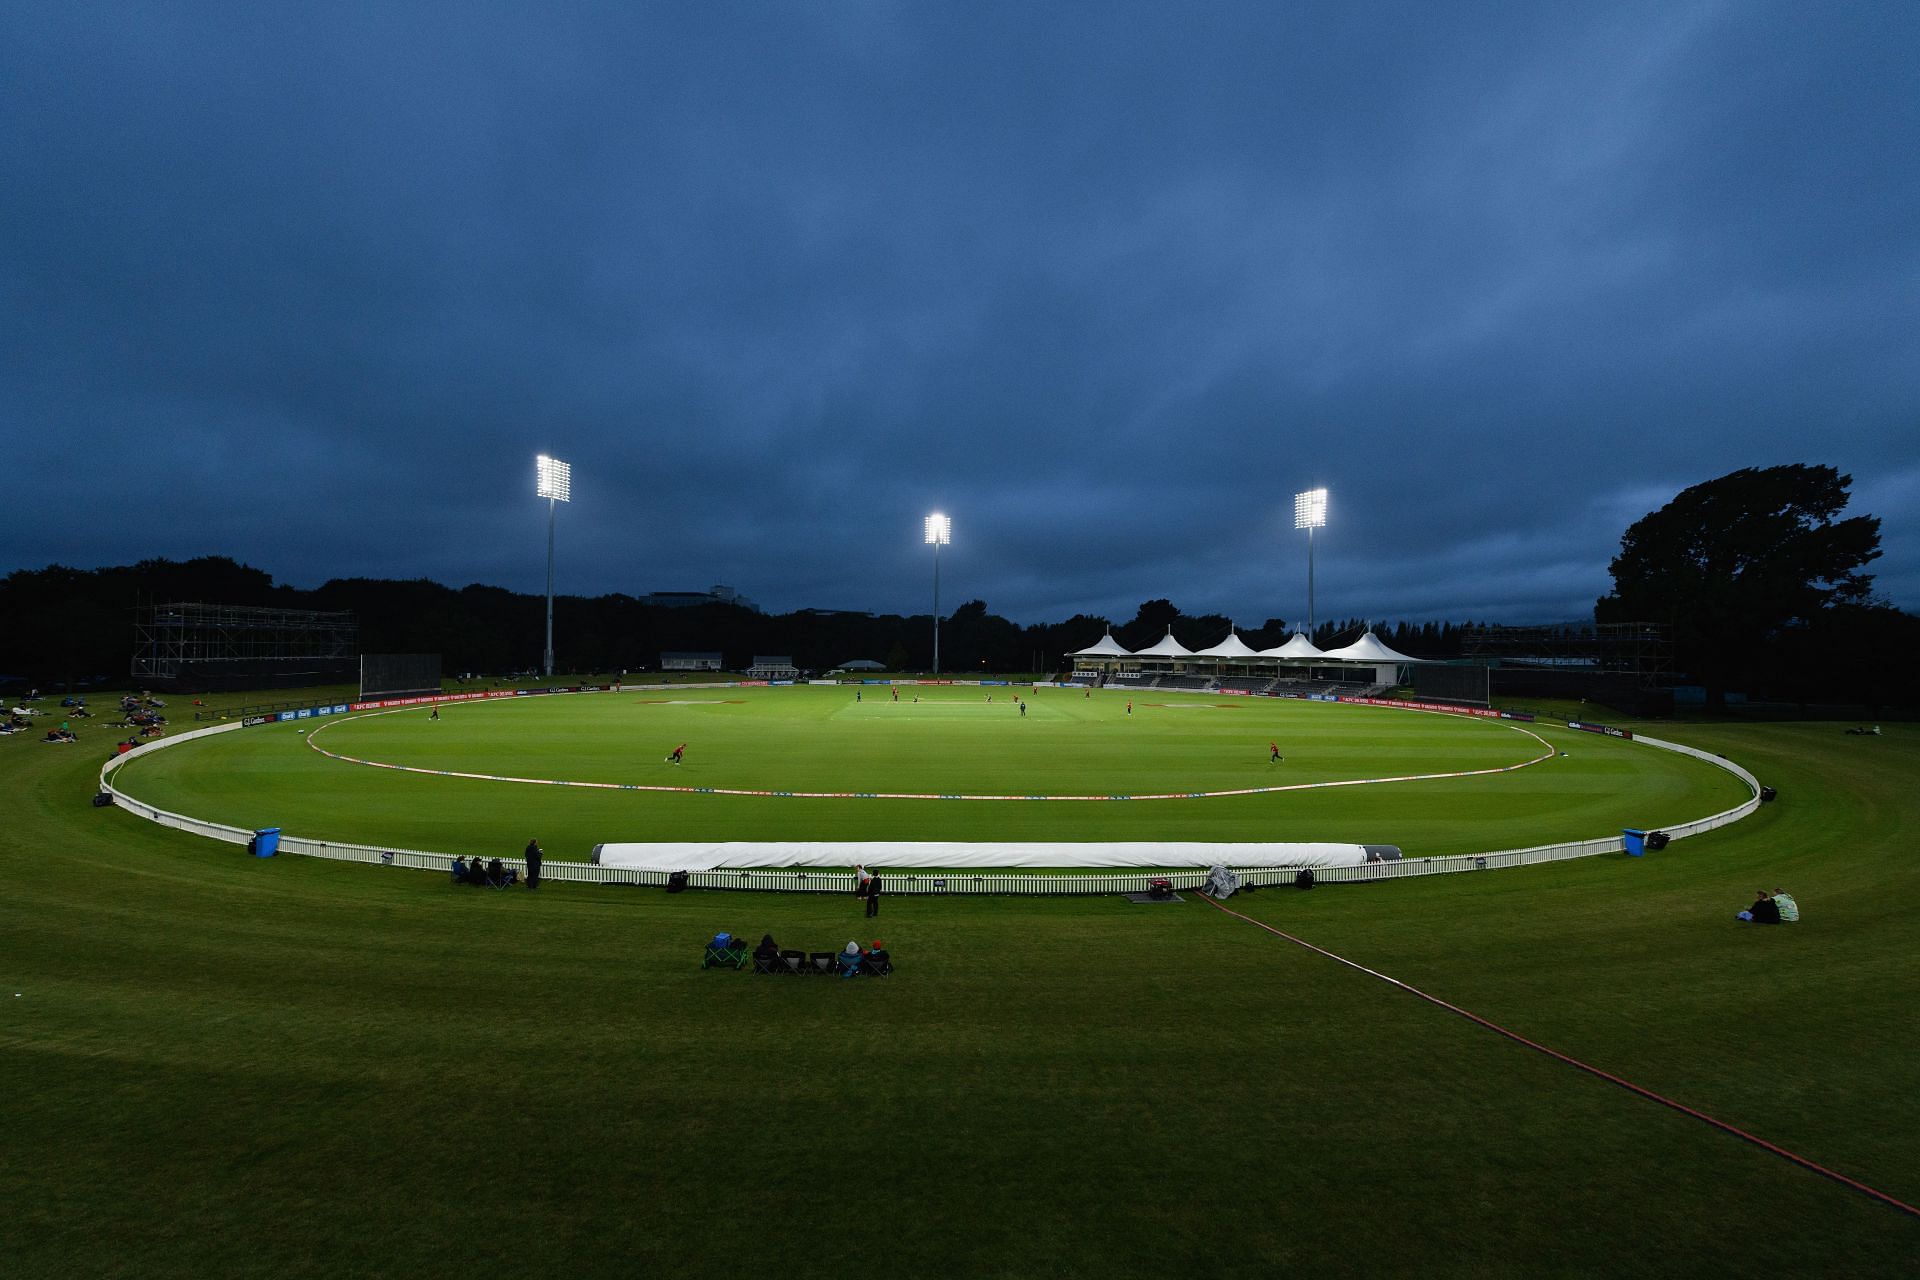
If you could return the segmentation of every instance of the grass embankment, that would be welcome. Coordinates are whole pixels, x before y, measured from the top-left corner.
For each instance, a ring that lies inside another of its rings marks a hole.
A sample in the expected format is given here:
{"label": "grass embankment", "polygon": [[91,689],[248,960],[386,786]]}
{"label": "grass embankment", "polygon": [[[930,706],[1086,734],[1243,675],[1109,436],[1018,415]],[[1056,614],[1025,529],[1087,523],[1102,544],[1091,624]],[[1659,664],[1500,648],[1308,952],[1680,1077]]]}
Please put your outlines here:
{"label": "grass embankment", "polygon": [[[456,890],[435,876],[290,858],[262,861],[86,804],[105,733],[73,749],[0,741],[9,830],[0,923],[1,1254],[7,1275],[656,1274],[698,1266],[796,1278],[880,1267],[897,1274],[1108,1275],[1330,1273],[1911,1275],[1920,1223],[1195,903],[1148,907],[1112,900],[889,900],[878,929],[902,967],[885,981],[785,980],[697,969],[699,940],[718,927],[821,949],[874,934],[851,900],[549,887],[536,894]],[[1920,735],[1903,725],[1873,740],[1810,724],[1657,728],[1746,762],[1782,792],[1757,818],[1653,856],[1305,893],[1270,889],[1235,906],[1914,1202],[1920,1198],[1920,1021],[1915,1021]],[[1767,930],[1731,921],[1758,885],[1795,890],[1806,922]]]}

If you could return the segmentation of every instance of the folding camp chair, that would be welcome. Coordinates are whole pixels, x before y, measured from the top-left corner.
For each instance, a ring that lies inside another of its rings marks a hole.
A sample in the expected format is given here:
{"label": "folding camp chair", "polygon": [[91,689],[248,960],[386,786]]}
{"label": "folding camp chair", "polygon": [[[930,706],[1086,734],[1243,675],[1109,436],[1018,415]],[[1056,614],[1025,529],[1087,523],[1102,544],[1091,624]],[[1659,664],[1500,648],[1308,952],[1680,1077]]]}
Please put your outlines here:
{"label": "folding camp chair", "polygon": [[783,967],[778,953],[763,954],[756,951],[751,954],[755,974],[771,974],[782,971]]}
{"label": "folding camp chair", "polygon": [[776,973],[799,974],[805,972],[806,960],[806,953],[798,950],[781,950],[778,955],[775,969]]}
{"label": "folding camp chair", "polygon": [[864,957],[859,953],[850,954],[843,951],[836,955],[839,968],[839,976],[844,979],[858,976],[862,971],[862,964]]}
{"label": "folding camp chair", "polygon": [[893,965],[888,952],[882,948],[867,952],[861,971],[864,975],[875,976],[884,976],[893,972]]}
{"label": "folding camp chair", "polygon": [[836,971],[835,957],[837,953],[829,951],[810,953],[809,959],[810,971],[818,974],[831,975]]}
{"label": "folding camp chair", "polygon": [[717,967],[739,969],[744,967],[751,955],[743,940],[722,934],[708,941],[703,948],[702,968]]}

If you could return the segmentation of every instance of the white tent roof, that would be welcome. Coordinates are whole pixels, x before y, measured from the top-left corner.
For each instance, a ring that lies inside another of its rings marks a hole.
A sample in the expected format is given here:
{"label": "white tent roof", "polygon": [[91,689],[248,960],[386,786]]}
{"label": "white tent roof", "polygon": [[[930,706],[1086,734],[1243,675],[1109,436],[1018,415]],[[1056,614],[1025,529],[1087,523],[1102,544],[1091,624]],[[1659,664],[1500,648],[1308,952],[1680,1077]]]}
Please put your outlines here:
{"label": "white tent roof", "polygon": [[1217,645],[1198,651],[1195,656],[1225,659],[1244,659],[1256,657],[1258,653],[1246,644],[1234,631],[1230,631],[1229,636]]}
{"label": "white tent roof", "polygon": [[1173,637],[1170,627],[1165,637],[1153,646],[1138,651],[1132,656],[1181,658],[1194,656],[1193,651],[1188,649]]}
{"label": "white tent roof", "polygon": [[1419,661],[1397,652],[1386,646],[1373,632],[1368,631],[1358,640],[1342,648],[1326,651],[1325,658],[1341,661],[1406,664]]}
{"label": "white tent roof", "polygon": [[1323,656],[1321,651],[1303,634],[1296,634],[1281,646],[1261,651],[1258,656],[1268,658],[1293,659],[1314,659]]}
{"label": "white tent roof", "polygon": [[1102,639],[1093,645],[1073,653],[1068,656],[1131,656],[1130,652],[1116,642],[1109,631]]}

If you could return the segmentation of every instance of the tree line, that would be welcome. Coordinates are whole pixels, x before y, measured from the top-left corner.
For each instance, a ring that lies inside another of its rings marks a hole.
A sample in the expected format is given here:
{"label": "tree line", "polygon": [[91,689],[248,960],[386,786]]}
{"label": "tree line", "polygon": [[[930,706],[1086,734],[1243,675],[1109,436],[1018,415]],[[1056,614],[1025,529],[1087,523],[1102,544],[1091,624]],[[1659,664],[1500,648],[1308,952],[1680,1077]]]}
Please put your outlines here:
{"label": "tree line", "polygon": [[[277,584],[269,573],[223,556],[181,561],[157,559],[87,571],[58,565],[12,573],[0,582],[0,615],[13,619],[0,651],[0,674],[46,684],[126,676],[133,656],[135,610],[143,605],[186,601],[354,613],[362,651],[440,653],[445,671],[500,674],[533,670],[544,648],[545,598],[479,584],[453,588],[429,580],[333,579],[312,590]],[[728,669],[743,669],[758,655],[789,657],[803,669],[822,670],[862,658],[896,671],[928,671],[932,665],[932,616],[804,610],[771,615],[724,603],[668,608],[618,594],[555,597],[556,663],[563,670],[585,673],[657,669],[664,652],[720,652]],[[1057,671],[1065,665],[1064,655],[1094,643],[1110,630],[1129,649],[1144,648],[1171,632],[1188,648],[1206,648],[1223,640],[1235,625],[1223,614],[1187,615],[1166,598],[1146,601],[1128,621],[1082,614],[1057,622],[1022,625],[993,613],[978,599],[965,602],[940,621],[941,666],[947,673]],[[1455,657],[1468,623],[1386,623],[1354,618],[1321,624],[1315,638],[1321,644],[1344,643],[1371,627],[1393,646],[1417,657]],[[1271,618],[1238,634],[1255,649],[1280,645],[1292,632],[1287,619]]]}
{"label": "tree line", "polygon": [[[1797,464],[1739,471],[1690,487],[1628,528],[1610,568],[1615,588],[1595,603],[1597,622],[1662,622],[1671,628],[1676,664],[1718,701],[1729,691],[1798,702],[1920,703],[1914,656],[1920,649],[1920,619],[1875,597],[1866,566],[1880,555],[1877,518],[1845,515],[1852,479],[1830,467]],[[12,573],[0,582],[0,675],[45,684],[127,676],[133,651],[133,615],[137,605],[185,601],[354,612],[363,652],[439,652],[448,672],[513,673],[535,669],[544,644],[544,597],[477,584],[455,589],[427,580],[335,579],[309,591],[275,583],[269,573],[221,556],[83,570],[58,565]],[[720,652],[728,668],[743,669],[758,655],[781,656],[810,671],[864,658],[896,671],[926,671],[932,667],[932,616],[807,610],[768,615],[724,603],[671,609],[618,594],[560,597],[555,600],[556,657],[562,669],[579,673],[656,669],[664,651]],[[1153,645],[1169,632],[1188,649],[1211,648],[1236,628],[1222,613],[1186,615],[1170,599],[1147,600],[1125,621],[1083,614],[1057,622],[1023,625],[992,613],[983,600],[969,600],[940,621],[941,668],[949,674],[1059,670],[1067,653],[1091,645],[1109,631],[1129,651]],[[1392,647],[1415,658],[1459,657],[1472,622],[1388,622],[1355,617],[1320,624],[1312,638],[1322,649],[1346,643],[1372,628]],[[1255,650],[1278,646],[1292,633],[1288,619],[1269,618],[1238,633]]]}

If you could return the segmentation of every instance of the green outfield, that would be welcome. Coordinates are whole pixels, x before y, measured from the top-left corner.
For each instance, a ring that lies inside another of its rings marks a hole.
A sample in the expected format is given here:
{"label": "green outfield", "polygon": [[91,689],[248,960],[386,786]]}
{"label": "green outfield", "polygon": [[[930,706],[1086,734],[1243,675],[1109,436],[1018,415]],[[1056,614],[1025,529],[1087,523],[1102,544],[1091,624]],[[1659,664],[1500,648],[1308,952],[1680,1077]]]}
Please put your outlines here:
{"label": "green outfield", "polygon": [[[1668,825],[1722,811],[1748,798],[1738,779],[1701,761],[1563,727],[1323,703],[1176,694],[1023,690],[1024,715],[1012,689],[935,686],[890,689],[798,686],[537,697],[424,708],[261,726],[131,759],[115,784],[159,807],[244,827],[277,826],[298,835],[429,850],[513,852],[535,835],[553,857],[584,858],[595,843],[636,840],[1322,840],[1398,844],[1411,856],[1519,847]],[[596,785],[543,786],[501,777]],[[684,742],[683,764],[665,757]]]}
{"label": "green outfield", "polygon": [[[6,1277],[649,1276],[712,1270],[782,1279],[879,1271],[905,1276],[1648,1275],[1908,1277],[1920,1252],[1920,1220],[1194,901],[1146,906],[1115,898],[890,898],[876,926],[851,898],[546,884],[537,894],[454,887],[441,875],[291,857],[265,860],[87,803],[114,734],[81,722],[79,746],[0,739],[6,831],[0,939],[0,1270]],[[1781,792],[1753,818],[1650,855],[1234,898],[1235,908],[1904,1200],[1920,1203],[1920,913],[1920,732],[1851,739],[1834,723],[1636,725],[1740,761]],[[446,846],[448,831],[512,851],[532,826],[596,838],[639,803],[650,830],[756,832],[1072,829],[1268,831],[1262,804],[1314,835],[1431,821],[1409,840],[1441,852],[1693,816],[1725,806],[1720,781],[1633,745],[1542,729],[1572,757],[1481,779],[1155,804],[818,801],[585,792],[398,774],[326,760],[278,725],[137,759],[127,785],[195,812]],[[424,767],[539,757],[558,774],[650,781],[679,740],[702,778],[937,776],[991,782],[1016,762],[1075,789],[1086,784],[1068,734],[1122,742],[1107,771],[1178,768],[1192,781],[1261,775],[1265,742],[1287,728],[1285,769],[1351,776],[1348,728],[1387,751],[1393,735],[1443,733],[1411,756],[1513,762],[1526,741],[1495,727],[1325,706],[1182,712],[1107,707],[1025,723],[955,708],[937,761],[908,750],[917,728],[797,690],[791,727],[724,736],[728,708],[648,706],[645,695],[520,701],[493,713],[341,724],[320,740]],[[699,969],[700,941],[719,928],[812,950],[883,938],[900,965],[892,977],[848,982]],[[1765,929],[1732,920],[1759,886],[1791,888],[1804,921]],[[1136,756],[1151,733],[1182,746]]]}

